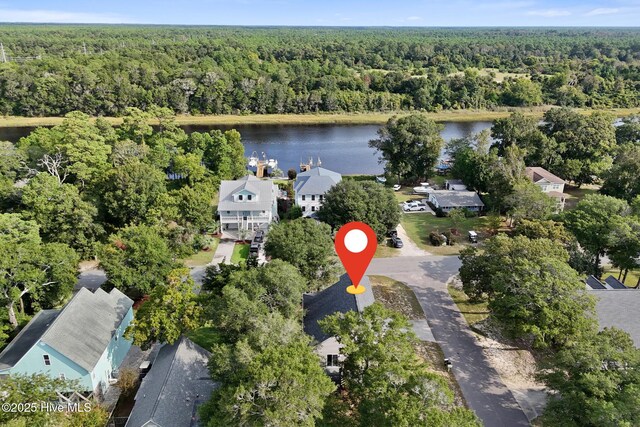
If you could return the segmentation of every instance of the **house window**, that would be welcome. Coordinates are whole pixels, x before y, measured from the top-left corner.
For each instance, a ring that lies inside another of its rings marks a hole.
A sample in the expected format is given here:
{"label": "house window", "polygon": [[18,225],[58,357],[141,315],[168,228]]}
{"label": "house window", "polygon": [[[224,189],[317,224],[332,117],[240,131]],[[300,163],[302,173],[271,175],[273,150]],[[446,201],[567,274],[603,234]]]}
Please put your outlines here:
{"label": "house window", "polygon": [[315,201],[315,195],[312,195],[311,198],[312,201]]}
{"label": "house window", "polygon": [[247,218],[247,216],[243,216],[243,220],[246,221],[247,221],[248,216]]}
{"label": "house window", "polygon": [[323,197],[325,197],[323,195],[319,195],[319,201],[323,201]]}
{"label": "house window", "polygon": [[250,202],[252,199],[252,195],[248,195],[247,198]]}
{"label": "house window", "polygon": [[242,201],[243,199],[243,195],[239,195],[238,198],[239,201]]}
{"label": "house window", "polygon": [[304,195],[302,195],[302,201],[305,201],[306,200],[306,196]]}
{"label": "house window", "polygon": [[303,212],[307,211],[306,210],[306,206],[301,206]]}
{"label": "house window", "polygon": [[226,211],[227,214],[231,214],[231,211]]}
{"label": "house window", "polygon": [[336,354],[331,354],[327,355],[327,361],[326,366],[329,367],[335,367],[339,366],[338,357],[338,355]]}
{"label": "house window", "polygon": [[312,205],[311,209],[314,213],[316,209],[315,208],[317,207],[313,206]]}
{"label": "house window", "polygon": [[115,341],[118,341],[119,338],[117,332],[115,335]]}
{"label": "house window", "polygon": [[50,366],[51,364],[50,360],[50,356],[48,354],[44,354],[43,357],[44,363],[46,366]]}

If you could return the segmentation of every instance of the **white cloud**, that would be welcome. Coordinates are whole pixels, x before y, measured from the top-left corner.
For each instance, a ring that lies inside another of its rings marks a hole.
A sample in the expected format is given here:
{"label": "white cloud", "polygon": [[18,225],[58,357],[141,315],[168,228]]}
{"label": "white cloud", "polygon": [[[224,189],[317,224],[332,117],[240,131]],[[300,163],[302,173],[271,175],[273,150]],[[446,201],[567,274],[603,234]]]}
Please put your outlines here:
{"label": "white cloud", "polygon": [[477,9],[495,9],[499,10],[512,9],[519,9],[533,6],[536,3],[533,1],[528,1],[507,1],[503,2],[483,3],[478,4],[474,7]]}
{"label": "white cloud", "polygon": [[419,16],[411,16],[406,18],[407,21],[419,21],[423,20],[423,18]]}
{"label": "white cloud", "polygon": [[131,23],[136,22],[129,18],[115,14],[105,13],[106,14],[96,13],[70,12],[65,11],[34,9],[36,10],[0,9],[0,22],[14,22],[37,23],[106,23],[110,24],[121,23]]}
{"label": "white cloud", "polygon": [[620,8],[596,8],[586,13],[585,16],[594,16],[611,14],[615,14],[620,12]]}
{"label": "white cloud", "polygon": [[572,13],[566,10],[548,9],[550,10],[540,10],[530,11],[526,13],[527,15],[532,16],[551,17],[555,17],[568,16]]}

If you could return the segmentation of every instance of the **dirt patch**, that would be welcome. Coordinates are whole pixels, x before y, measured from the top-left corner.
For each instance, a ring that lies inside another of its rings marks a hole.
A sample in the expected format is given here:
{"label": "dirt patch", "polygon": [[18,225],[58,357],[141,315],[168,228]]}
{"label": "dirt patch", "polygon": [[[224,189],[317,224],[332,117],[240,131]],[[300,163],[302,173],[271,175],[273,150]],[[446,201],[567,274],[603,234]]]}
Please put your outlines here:
{"label": "dirt patch", "polygon": [[372,289],[375,300],[379,302],[388,309],[396,311],[400,313],[411,320],[424,320],[424,313],[420,304],[412,290],[404,283],[385,276],[370,275],[369,279],[372,285]]}

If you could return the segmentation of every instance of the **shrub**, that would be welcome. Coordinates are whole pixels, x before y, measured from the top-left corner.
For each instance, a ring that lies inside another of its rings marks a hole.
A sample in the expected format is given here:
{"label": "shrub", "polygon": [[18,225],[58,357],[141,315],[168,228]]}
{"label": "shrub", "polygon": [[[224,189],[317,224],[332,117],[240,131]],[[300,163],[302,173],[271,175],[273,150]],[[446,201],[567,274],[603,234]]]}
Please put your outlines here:
{"label": "shrub", "polygon": [[447,238],[447,244],[451,246],[455,245],[457,240],[456,236],[450,231],[446,231],[443,233],[446,238]]}
{"label": "shrub", "polygon": [[125,395],[129,395],[135,391],[138,385],[139,381],[139,374],[136,370],[129,368],[124,368],[119,371],[117,386],[121,391]]}
{"label": "shrub", "polygon": [[430,233],[429,238],[430,241],[433,246],[441,246],[444,244],[444,240],[441,233],[438,231],[434,231]]}
{"label": "shrub", "polygon": [[465,218],[472,218],[478,216],[478,212],[473,211],[467,208],[463,208],[462,210]]}
{"label": "shrub", "polygon": [[294,169],[292,168],[288,170],[287,175],[290,180],[295,180],[297,176],[297,171]]}
{"label": "shrub", "polygon": [[436,218],[437,217],[441,218],[447,216],[447,214],[443,211],[441,207],[439,207],[435,209]]}

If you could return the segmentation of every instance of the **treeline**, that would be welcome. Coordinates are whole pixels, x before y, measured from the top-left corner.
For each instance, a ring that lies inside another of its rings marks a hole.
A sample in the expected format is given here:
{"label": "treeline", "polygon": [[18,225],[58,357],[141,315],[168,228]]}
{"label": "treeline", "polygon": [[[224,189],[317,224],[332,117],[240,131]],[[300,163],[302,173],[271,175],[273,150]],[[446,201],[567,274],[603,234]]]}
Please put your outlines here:
{"label": "treeline", "polygon": [[[145,110],[153,103],[180,113],[223,114],[230,113],[300,113],[324,111],[342,112],[486,108],[549,104],[578,107],[634,107],[640,105],[640,69],[637,62],[640,55],[640,33],[631,29],[357,29],[101,26],[2,25],[0,36],[10,61],[0,65],[0,114],[22,116],[59,116],[75,110],[92,115],[120,116],[130,105]],[[496,72],[508,73],[497,78]]]}
{"label": "treeline", "polygon": [[115,286],[133,298],[149,295],[157,286],[167,286],[168,278],[184,276],[178,260],[215,243],[209,235],[217,230],[215,203],[220,180],[238,178],[246,173],[243,145],[237,130],[187,134],[173,123],[173,115],[169,110],[153,107],[153,115],[161,122],[157,132],[147,123],[151,115],[136,109],[127,109],[122,127],[115,128],[103,120],[92,121],[82,112],[69,113],[61,125],[50,128],[39,128],[16,144],[0,141],[0,296],[3,308],[0,312],[0,346],[39,310],[57,307],[68,299],[76,282],[79,259],[99,258],[108,278],[108,286]]}

